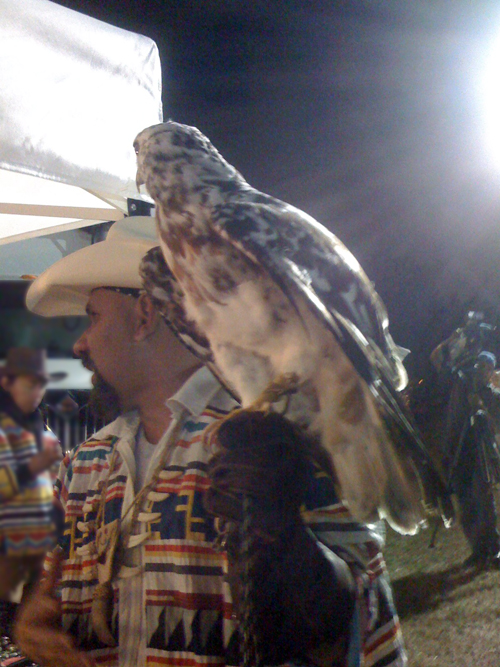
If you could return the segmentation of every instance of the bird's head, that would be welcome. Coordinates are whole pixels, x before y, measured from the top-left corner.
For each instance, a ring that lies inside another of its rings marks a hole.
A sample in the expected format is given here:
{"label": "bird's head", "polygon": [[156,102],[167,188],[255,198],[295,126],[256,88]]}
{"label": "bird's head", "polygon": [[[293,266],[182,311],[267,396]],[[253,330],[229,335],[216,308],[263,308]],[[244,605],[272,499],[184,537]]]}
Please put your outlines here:
{"label": "bird's head", "polygon": [[238,171],[227,162],[207,138],[197,128],[169,121],[164,123],[148,127],[138,134],[134,142],[134,147],[137,157],[137,186],[145,184],[152,197],[156,199],[155,184],[160,182],[163,189],[180,184],[189,191],[218,187],[224,192],[227,188],[227,184],[247,185]]}

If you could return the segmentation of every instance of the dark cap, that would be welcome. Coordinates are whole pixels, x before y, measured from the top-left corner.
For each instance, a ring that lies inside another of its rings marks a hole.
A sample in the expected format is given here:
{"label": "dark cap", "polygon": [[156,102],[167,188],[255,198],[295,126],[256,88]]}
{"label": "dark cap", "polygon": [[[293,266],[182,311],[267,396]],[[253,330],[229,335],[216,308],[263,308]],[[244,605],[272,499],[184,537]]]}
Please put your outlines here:
{"label": "dark cap", "polygon": [[37,377],[44,382],[55,381],[59,381],[65,378],[67,374],[63,372],[49,374],[46,367],[46,349],[34,349],[26,347],[19,347],[17,348],[10,348],[7,353],[6,361],[4,366],[0,368],[0,376],[14,376],[29,375]]}

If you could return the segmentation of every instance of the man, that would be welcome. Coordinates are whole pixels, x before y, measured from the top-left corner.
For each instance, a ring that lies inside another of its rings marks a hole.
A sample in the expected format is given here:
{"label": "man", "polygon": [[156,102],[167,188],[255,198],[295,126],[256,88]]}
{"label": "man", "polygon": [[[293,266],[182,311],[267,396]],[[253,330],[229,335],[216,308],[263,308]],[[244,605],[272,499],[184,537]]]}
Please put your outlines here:
{"label": "man", "polygon": [[487,350],[492,346],[494,327],[484,321],[484,314],[478,311],[469,311],[463,325],[454,330],[452,334],[435,348],[431,354],[431,361],[435,368],[444,376],[448,376],[457,368],[470,364],[474,364],[478,354],[483,350]]}
{"label": "man", "polygon": [[[463,565],[480,570],[491,567],[499,568],[500,538],[496,526],[497,520],[494,496],[491,485],[486,475],[482,451],[472,433],[472,426],[479,428],[476,415],[483,415],[489,421],[488,414],[498,410],[498,392],[496,388],[495,355],[488,350],[495,344],[492,339],[493,327],[485,322],[482,314],[471,310],[467,316],[464,325],[456,330],[431,353],[431,360],[439,374],[448,398],[445,431],[445,462],[450,486],[455,493],[460,505],[461,525],[472,552]],[[491,421],[490,437],[495,437],[495,430]]]}
{"label": "man", "polygon": [[48,549],[53,548],[55,527],[50,476],[45,472],[62,458],[59,446],[48,446],[44,439],[43,421],[38,408],[44,396],[49,379],[59,379],[46,372],[45,351],[21,347],[8,350],[5,364],[0,371],[0,600],[7,600],[20,583],[37,572]]}
{"label": "man", "polygon": [[[122,415],[81,446],[61,466],[57,490],[66,511],[67,529],[61,544],[63,555],[54,557],[52,570],[19,616],[15,637],[26,654],[44,667],[87,667],[95,662],[123,666],[171,664],[209,665],[240,664],[239,635],[224,571],[227,559],[212,547],[216,534],[213,519],[204,511],[203,498],[208,486],[207,467],[211,455],[201,436],[205,428],[231,411],[237,404],[166,327],[152,298],[140,293],[139,262],[144,252],[156,244],[152,219],[134,218],[113,225],[106,241],[69,255],[39,277],[28,293],[28,305],[39,314],[79,314],[85,302],[91,326],[75,344],[75,351],[94,372],[94,385],[109,385],[116,395]],[[377,540],[368,528],[354,524],[346,509],[335,498],[324,474],[317,474],[316,498],[308,503],[304,520],[348,565],[355,583],[357,604],[349,644],[350,666],[369,659],[372,665],[406,665],[399,627],[384,579],[384,565]],[[60,602],[56,594],[59,567],[62,571]]]}

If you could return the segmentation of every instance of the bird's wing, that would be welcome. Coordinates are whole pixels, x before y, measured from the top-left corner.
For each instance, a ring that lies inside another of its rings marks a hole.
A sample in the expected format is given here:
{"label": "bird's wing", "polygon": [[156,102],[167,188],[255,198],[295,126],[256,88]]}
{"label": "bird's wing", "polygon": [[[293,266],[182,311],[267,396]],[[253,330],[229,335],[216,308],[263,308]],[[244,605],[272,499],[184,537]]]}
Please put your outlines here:
{"label": "bird's wing", "polygon": [[294,207],[263,195],[262,202],[230,202],[214,208],[212,219],[215,228],[220,234],[266,270],[274,281],[289,295],[297,288],[303,294],[312,312],[330,330],[361,377],[367,382],[389,430],[395,436],[395,443],[410,457],[418,471],[430,503],[440,511],[448,524],[454,518],[454,510],[444,483],[434,465],[412,419],[401,398],[399,390],[405,386],[407,377],[396,346],[388,330],[388,319],[385,306],[357,261],[340,241],[312,218]]}
{"label": "bird's wing", "polygon": [[216,206],[213,211],[212,221],[218,232],[268,271],[272,279],[288,293],[292,285],[303,293],[312,311],[332,332],[360,375],[370,384],[381,375],[397,389],[405,386],[407,378],[398,350],[388,330],[388,320],[385,306],[357,261],[347,248],[332,234],[308,215],[290,205],[263,195],[266,203],[250,202],[232,202]]}

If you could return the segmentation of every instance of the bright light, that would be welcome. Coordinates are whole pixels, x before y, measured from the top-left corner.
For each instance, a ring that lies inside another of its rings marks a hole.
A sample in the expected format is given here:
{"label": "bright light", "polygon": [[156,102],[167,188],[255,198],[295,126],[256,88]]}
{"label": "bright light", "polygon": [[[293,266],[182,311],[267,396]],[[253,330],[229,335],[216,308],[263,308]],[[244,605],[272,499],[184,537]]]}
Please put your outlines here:
{"label": "bright light", "polygon": [[492,40],[486,47],[483,71],[479,81],[480,91],[480,97],[484,122],[485,143],[492,160],[500,169],[500,34]]}

